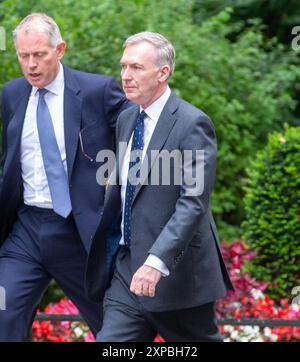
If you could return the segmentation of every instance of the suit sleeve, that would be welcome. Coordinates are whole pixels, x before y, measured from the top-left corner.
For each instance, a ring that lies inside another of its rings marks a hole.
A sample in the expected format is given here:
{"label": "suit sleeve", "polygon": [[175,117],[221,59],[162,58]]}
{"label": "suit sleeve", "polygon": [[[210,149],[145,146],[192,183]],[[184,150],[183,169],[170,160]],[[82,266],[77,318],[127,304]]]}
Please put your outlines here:
{"label": "suit sleeve", "polygon": [[103,103],[104,104],[105,114],[109,124],[112,128],[116,128],[117,119],[121,112],[131,106],[133,104],[127,100],[118,83],[112,78],[110,78],[105,87]]}
{"label": "suit sleeve", "polygon": [[[198,118],[191,127],[188,127],[181,139],[181,148],[182,155],[185,150],[193,150],[192,154],[191,163],[186,166],[182,167],[182,185],[180,188],[180,195],[176,203],[175,211],[165,226],[148,253],[155,255],[161,259],[172,272],[176,265],[174,261],[183,255],[189,243],[195,235],[198,229],[201,218],[207,211],[210,205],[210,197],[215,177],[217,146],[215,134],[213,126],[208,117],[202,114]],[[188,179],[187,174],[191,172],[195,175],[202,173],[203,179],[203,189],[197,193],[197,187],[194,194]],[[196,151],[204,151],[204,161],[199,162]],[[200,167],[202,162],[202,168]]]}
{"label": "suit sleeve", "polygon": [[6,151],[6,143],[7,143],[6,139],[7,121],[8,117],[7,110],[7,105],[5,95],[6,93],[4,88],[3,91],[1,99],[1,107],[2,133],[2,137],[1,142],[2,140],[1,148],[2,152],[1,153],[0,175],[0,194],[2,189],[3,173],[3,166],[5,161]]}

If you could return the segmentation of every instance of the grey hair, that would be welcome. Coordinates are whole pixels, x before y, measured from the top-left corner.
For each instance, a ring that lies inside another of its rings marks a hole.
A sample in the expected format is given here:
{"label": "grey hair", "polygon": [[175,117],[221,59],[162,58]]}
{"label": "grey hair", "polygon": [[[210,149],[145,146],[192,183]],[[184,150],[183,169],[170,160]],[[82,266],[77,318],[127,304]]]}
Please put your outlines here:
{"label": "grey hair", "polygon": [[46,14],[42,13],[32,13],[24,18],[19,24],[13,31],[13,38],[16,47],[17,36],[19,31],[24,31],[26,34],[31,33],[47,33],[51,46],[55,48],[58,44],[62,42],[61,34],[58,26],[54,20]]}
{"label": "grey hair", "polygon": [[147,32],[141,32],[133,35],[127,38],[123,45],[124,48],[139,43],[143,42],[147,42],[153,45],[157,50],[157,65],[162,66],[166,64],[170,66],[170,76],[174,72],[175,66],[175,50],[171,42],[162,35],[158,33],[145,31]]}

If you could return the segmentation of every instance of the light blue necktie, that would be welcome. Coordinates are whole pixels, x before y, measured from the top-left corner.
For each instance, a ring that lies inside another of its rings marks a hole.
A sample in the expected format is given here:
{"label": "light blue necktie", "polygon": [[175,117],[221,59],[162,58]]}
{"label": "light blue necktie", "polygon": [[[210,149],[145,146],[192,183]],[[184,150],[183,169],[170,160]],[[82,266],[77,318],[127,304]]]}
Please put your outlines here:
{"label": "light blue necktie", "polygon": [[69,191],[68,180],[63,164],[55,135],[54,129],[50,113],[47,105],[43,96],[49,91],[45,89],[39,89],[39,99],[37,109],[37,125],[43,161],[52,200],[53,210],[59,215],[65,218],[69,215],[72,209]]}
{"label": "light blue necktie", "polygon": [[[131,206],[136,186],[130,183],[129,178],[127,181],[125,200],[124,217],[124,244],[130,247],[131,241]],[[132,143],[131,147],[131,151],[140,151],[140,157],[136,157],[136,161],[129,162],[129,170],[139,162],[141,163],[140,159],[142,151],[144,147],[144,119],[147,115],[143,110],[137,119],[133,135]],[[140,169],[138,169],[136,173],[136,177],[139,177],[140,173]]]}

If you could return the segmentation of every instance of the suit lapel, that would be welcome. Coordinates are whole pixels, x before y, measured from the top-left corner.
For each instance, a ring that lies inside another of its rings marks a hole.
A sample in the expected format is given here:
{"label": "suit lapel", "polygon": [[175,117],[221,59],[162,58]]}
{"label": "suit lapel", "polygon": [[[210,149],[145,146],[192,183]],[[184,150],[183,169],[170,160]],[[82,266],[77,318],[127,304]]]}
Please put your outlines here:
{"label": "suit lapel", "polygon": [[[144,175],[140,183],[136,188],[132,204],[134,201],[142,186],[145,182],[158,155],[157,155],[151,159],[151,151],[154,150],[160,151],[165,143],[176,121],[176,117],[175,113],[178,107],[179,98],[172,92],[170,97],[165,106],[161,114],[152,136],[146,152],[147,156],[147,164],[143,161],[142,169],[146,167],[146,172],[141,171],[141,175]],[[118,142],[125,142],[128,144],[134,128],[135,122],[139,113],[139,108],[137,105],[130,114],[127,120],[122,122],[122,129],[120,131]],[[115,196],[116,193],[120,194],[120,186],[109,186],[105,198],[105,206],[107,206]],[[116,164],[116,179],[118,183],[119,178],[120,164],[121,166],[125,155],[126,149],[121,153],[117,151]],[[117,149],[119,151],[119,143]]]}
{"label": "suit lapel", "polygon": [[118,129],[119,133],[118,142],[116,149],[116,166],[111,176],[113,180],[117,182],[117,185],[108,185],[105,195],[104,206],[107,214],[109,210],[114,210],[116,205],[121,205],[121,186],[119,185],[120,171],[120,167],[123,163],[123,159],[125,155],[127,147],[124,147],[122,151],[120,148],[120,143],[122,142],[128,144],[134,128],[136,119],[137,119],[139,112],[139,106],[136,106],[132,111],[126,120],[123,120],[121,129]]}
{"label": "suit lapel", "polygon": [[123,142],[128,144],[134,125],[135,119],[132,115],[130,118],[126,122],[126,126],[122,132],[119,137],[118,142],[116,149],[116,162],[115,167],[112,172],[109,179],[113,180],[112,184],[108,183],[107,188],[105,194],[103,210],[104,210],[103,214],[100,221],[99,228],[104,229],[111,226],[109,224],[113,223],[118,219],[122,209],[121,192],[121,187],[119,183],[120,173],[120,165],[122,165],[123,160],[126,150],[125,146],[123,152],[120,152],[120,143]]}
{"label": "suit lapel", "polygon": [[145,181],[146,181],[155,161],[158,156],[158,152],[156,152],[156,157],[151,157],[151,151],[156,151],[160,151],[164,145],[176,121],[176,117],[175,113],[178,107],[179,99],[176,95],[172,92],[169,99],[166,104],[161,114],[154,131],[152,136],[148,147],[146,153],[147,157],[142,164],[141,169],[141,179],[135,190],[135,192],[132,203],[133,204],[136,197]]}
{"label": "suit lapel", "polygon": [[82,100],[80,96],[80,88],[70,69],[64,65],[64,78],[65,82],[64,95],[64,125],[65,143],[67,164],[69,179],[71,178],[72,171],[79,140],[79,135],[81,124],[81,118]]}
{"label": "suit lapel", "polygon": [[127,147],[120,147],[120,143],[126,143],[126,146],[128,146],[129,141],[133,131],[135,124],[137,118],[139,113],[139,106],[136,106],[130,114],[126,121],[123,121],[123,129],[118,130],[120,131],[117,148],[116,167],[116,180],[119,180],[120,173],[120,168],[122,165],[123,161],[126,151]]}

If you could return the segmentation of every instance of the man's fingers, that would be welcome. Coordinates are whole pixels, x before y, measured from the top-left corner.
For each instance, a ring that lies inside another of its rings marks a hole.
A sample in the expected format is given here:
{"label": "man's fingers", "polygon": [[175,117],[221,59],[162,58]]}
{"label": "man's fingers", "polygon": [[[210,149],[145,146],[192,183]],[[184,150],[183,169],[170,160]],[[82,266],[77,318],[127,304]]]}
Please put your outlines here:
{"label": "man's fingers", "polygon": [[149,291],[148,289],[149,295],[149,297],[154,297],[155,295],[155,286],[151,285],[149,285]]}
{"label": "man's fingers", "polygon": [[139,296],[140,296],[144,295],[142,293],[142,285],[138,278],[135,276],[134,275],[130,286],[130,291]]}
{"label": "man's fingers", "polygon": [[136,273],[133,276],[130,287],[130,291],[138,296],[143,296],[154,297],[155,293],[156,285],[159,280],[161,276],[161,273],[155,269],[145,265],[138,269]]}
{"label": "man's fingers", "polygon": [[137,283],[136,279],[134,275],[133,278],[131,282],[130,289],[130,291],[136,294],[137,294],[138,290],[139,290],[138,285],[138,281]]}
{"label": "man's fingers", "polygon": [[154,297],[155,295],[155,288],[153,284],[149,284],[148,282],[144,281],[138,281],[135,279],[133,279],[133,280],[130,287],[130,291],[139,296],[145,296]]}
{"label": "man's fingers", "polygon": [[142,295],[145,296],[149,296],[149,284],[147,283],[143,283],[142,286]]}
{"label": "man's fingers", "polygon": [[134,289],[134,293],[139,296],[143,296],[154,297],[155,295],[155,286],[150,284],[146,282],[136,285]]}

